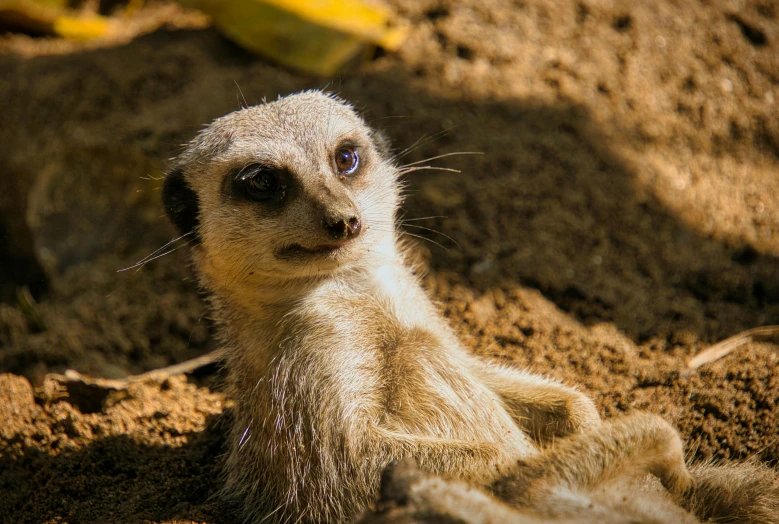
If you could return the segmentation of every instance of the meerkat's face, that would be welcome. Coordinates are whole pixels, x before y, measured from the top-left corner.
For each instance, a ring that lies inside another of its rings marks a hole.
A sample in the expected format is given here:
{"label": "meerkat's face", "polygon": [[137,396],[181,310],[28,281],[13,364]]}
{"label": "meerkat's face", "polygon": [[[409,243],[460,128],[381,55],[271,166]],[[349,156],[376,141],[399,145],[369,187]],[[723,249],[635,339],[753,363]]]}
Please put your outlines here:
{"label": "meerkat's face", "polygon": [[168,215],[183,233],[189,233],[197,239],[196,262],[213,284],[273,278],[292,278],[333,272],[353,264],[369,253],[379,253],[394,241],[394,215],[399,204],[397,171],[388,156],[384,142],[348,105],[331,96],[312,91],[289,96],[270,103],[241,110],[217,119],[195,138],[177,161],[163,188],[163,200]]}

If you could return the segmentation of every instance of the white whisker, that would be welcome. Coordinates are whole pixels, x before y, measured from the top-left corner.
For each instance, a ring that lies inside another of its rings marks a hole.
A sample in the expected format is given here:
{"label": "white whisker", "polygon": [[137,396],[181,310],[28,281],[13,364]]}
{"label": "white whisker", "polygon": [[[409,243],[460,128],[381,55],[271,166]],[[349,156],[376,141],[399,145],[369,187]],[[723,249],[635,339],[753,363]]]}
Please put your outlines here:
{"label": "white whisker", "polygon": [[462,173],[462,171],[458,169],[442,167],[438,166],[419,166],[401,170],[400,169],[401,174],[405,175],[406,174],[417,171],[427,170],[442,171],[458,173]]}
{"label": "white whisker", "polygon": [[462,247],[451,237],[437,230],[430,228],[422,226],[410,224],[406,224],[407,227],[413,227],[432,232],[440,235],[444,237],[454,243],[458,248]]}
{"label": "white whisker", "polygon": [[444,154],[439,155],[425,159],[410,163],[400,167],[400,169],[407,167],[417,165],[429,161],[438,159],[452,156],[465,155],[484,155],[484,152],[477,152],[465,151],[463,152],[452,152]]}
{"label": "white whisker", "polygon": [[123,269],[118,270],[117,272],[122,272],[134,268],[148,260],[152,257],[172,244],[185,237],[194,233],[194,230],[193,230],[170,241],[164,245],[131,266]]}

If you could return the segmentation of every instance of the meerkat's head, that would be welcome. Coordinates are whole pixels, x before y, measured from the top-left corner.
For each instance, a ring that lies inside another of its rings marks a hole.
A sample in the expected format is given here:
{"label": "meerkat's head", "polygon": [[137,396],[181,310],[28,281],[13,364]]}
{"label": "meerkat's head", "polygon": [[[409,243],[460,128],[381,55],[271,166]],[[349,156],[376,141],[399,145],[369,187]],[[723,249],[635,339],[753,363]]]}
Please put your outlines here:
{"label": "meerkat's head", "polygon": [[229,114],[214,121],[194,139],[176,160],[163,186],[163,202],[169,217],[183,234],[188,233],[196,239],[195,258],[199,270],[211,286],[226,286],[237,279],[244,285],[254,280],[291,279],[332,273],[357,264],[369,254],[391,249],[394,242],[394,217],[400,201],[397,170],[389,157],[383,138],[368,127],[350,106],[336,98],[317,91],[308,91]]}

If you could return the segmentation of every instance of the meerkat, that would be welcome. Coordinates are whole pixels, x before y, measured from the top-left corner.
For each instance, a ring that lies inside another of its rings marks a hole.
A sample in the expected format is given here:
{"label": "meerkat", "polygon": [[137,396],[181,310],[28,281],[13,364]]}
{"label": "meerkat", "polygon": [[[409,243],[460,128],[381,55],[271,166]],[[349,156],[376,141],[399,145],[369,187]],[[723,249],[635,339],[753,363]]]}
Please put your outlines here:
{"label": "meerkat", "polygon": [[[424,470],[488,489],[520,471],[538,471],[536,485],[553,486],[569,475],[581,476],[583,485],[603,458],[613,476],[619,471],[655,474],[672,493],[682,494],[692,485],[677,433],[661,418],[640,414],[629,423],[602,422],[592,400],[574,388],[522,370],[489,362],[468,353],[427,295],[407,263],[395,217],[401,203],[399,173],[382,135],[370,128],[348,104],[334,96],[311,90],[231,113],[214,121],[193,139],[174,163],[163,185],[163,202],[168,216],[182,233],[196,240],[191,254],[201,286],[207,291],[225,350],[230,389],[236,403],[229,440],[224,493],[237,501],[246,522],[347,522],[366,509],[377,497],[382,469],[393,461],[411,456]],[[583,446],[577,467],[564,467],[548,453],[567,437],[587,435],[604,430],[614,445],[597,450]],[[553,467],[540,473],[544,459]]]}

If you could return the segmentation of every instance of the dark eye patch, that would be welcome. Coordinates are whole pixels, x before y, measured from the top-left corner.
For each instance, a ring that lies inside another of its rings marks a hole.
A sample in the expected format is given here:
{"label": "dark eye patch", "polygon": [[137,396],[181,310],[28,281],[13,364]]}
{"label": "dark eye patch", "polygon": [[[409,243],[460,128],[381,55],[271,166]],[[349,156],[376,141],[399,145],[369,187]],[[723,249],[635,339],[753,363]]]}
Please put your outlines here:
{"label": "dark eye patch", "polygon": [[257,202],[279,203],[287,196],[287,181],[288,177],[285,171],[272,166],[268,166],[261,164],[252,164],[241,169],[232,175],[232,188],[235,195]]}

